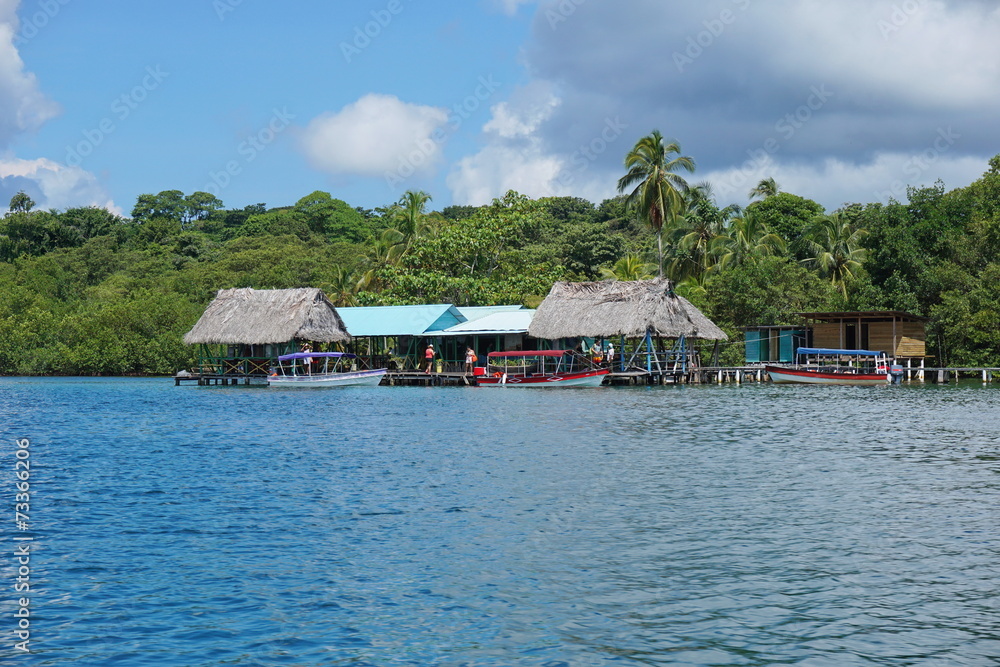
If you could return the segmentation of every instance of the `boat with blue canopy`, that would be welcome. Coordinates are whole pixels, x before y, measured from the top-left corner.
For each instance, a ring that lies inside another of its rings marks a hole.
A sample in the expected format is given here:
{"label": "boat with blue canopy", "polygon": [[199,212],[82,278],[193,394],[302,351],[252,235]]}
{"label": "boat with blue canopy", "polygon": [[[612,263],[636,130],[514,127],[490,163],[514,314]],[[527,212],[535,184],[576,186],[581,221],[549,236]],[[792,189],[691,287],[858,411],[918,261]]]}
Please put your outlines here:
{"label": "boat with blue canopy", "polygon": [[316,352],[307,351],[278,356],[278,364],[268,379],[270,385],[278,387],[320,387],[339,386],[378,385],[386,373],[386,369],[377,369],[353,370],[351,365],[358,356],[350,353],[334,352]]}
{"label": "boat with blue canopy", "polygon": [[868,350],[800,347],[796,351],[797,364],[789,366],[766,365],[765,369],[773,383],[818,384],[868,386],[889,384],[894,378],[894,368],[890,365],[888,357],[883,352]]}

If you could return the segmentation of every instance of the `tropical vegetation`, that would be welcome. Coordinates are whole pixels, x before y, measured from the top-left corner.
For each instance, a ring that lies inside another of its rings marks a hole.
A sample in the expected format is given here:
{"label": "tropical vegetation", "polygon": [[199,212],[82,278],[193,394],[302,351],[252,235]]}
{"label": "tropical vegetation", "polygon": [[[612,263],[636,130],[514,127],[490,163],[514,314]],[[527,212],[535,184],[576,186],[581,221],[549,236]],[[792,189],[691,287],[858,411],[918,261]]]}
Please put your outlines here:
{"label": "tropical vegetation", "polygon": [[192,351],[181,340],[220,287],[278,288],[317,286],[338,305],[538,303],[556,280],[636,280],[662,274],[733,337],[723,360],[739,361],[743,327],[758,324],[791,324],[799,312],[826,310],[901,310],[928,318],[928,351],[946,364],[1000,366],[1000,155],[991,159],[982,179],[947,193],[942,184],[908,189],[906,201],[856,203],[829,212],[816,202],[779,189],[773,179],[764,179],[750,192],[752,202],[744,208],[718,201],[708,184],[689,185],[679,172],[692,173],[695,166],[676,143],[653,131],[626,154],[618,196],[596,203],[577,197],[529,198],[513,191],[485,206],[447,206],[435,211],[429,193],[412,190],[380,209],[361,209],[322,191],[309,193],[291,205],[270,207],[262,203],[231,209],[209,193],[171,190],[139,195],[128,217],[94,206],[41,211],[23,191],[13,195],[0,226],[0,372],[11,374],[168,374],[193,364]]}

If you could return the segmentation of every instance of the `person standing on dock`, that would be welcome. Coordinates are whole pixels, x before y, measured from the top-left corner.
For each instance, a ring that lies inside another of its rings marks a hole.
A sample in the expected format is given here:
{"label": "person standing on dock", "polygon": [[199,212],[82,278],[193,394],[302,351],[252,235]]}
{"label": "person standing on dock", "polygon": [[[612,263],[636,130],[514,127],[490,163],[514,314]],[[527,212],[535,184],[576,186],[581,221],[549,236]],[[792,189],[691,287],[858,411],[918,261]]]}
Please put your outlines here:
{"label": "person standing on dock", "polygon": [[595,339],[590,351],[593,362],[597,364],[601,363],[603,359],[603,353],[599,344]]}
{"label": "person standing on dock", "polygon": [[467,348],[465,356],[465,373],[469,375],[473,374],[473,369],[476,362],[478,358],[475,352],[471,346]]}
{"label": "person standing on dock", "polygon": [[[303,372],[307,374],[311,374],[311,367],[312,357],[306,357],[302,359],[303,365]],[[312,351],[311,345],[308,341],[302,345],[300,352],[305,353],[311,353]]]}
{"label": "person standing on dock", "polygon": [[614,357],[614,348],[612,343],[609,343],[607,349],[606,356],[605,354],[605,359],[609,366],[613,365]]}
{"label": "person standing on dock", "polygon": [[435,351],[433,345],[429,343],[425,351],[425,359],[426,365],[425,374],[430,374],[432,368]]}

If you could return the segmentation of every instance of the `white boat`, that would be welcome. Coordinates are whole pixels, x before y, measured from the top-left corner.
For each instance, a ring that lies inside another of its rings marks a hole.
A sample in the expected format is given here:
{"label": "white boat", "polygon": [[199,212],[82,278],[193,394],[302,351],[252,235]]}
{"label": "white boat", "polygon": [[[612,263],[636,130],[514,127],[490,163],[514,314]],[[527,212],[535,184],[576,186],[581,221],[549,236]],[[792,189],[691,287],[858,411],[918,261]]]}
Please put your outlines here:
{"label": "white boat", "polygon": [[[278,357],[278,366],[269,378],[269,385],[277,387],[294,387],[371,386],[378,385],[386,373],[386,369],[350,370],[342,370],[344,361],[358,358],[354,354],[335,352],[299,352]],[[322,367],[317,372],[312,366],[322,359]]]}
{"label": "white boat", "polygon": [[[806,363],[788,367],[767,365],[765,369],[773,383],[817,384],[836,385],[869,386],[884,385],[894,381],[889,362],[884,353],[866,350],[855,350],[799,347],[796,355],[806,359]],[[848,360],[848,365],[842,365],[843,360]]]}

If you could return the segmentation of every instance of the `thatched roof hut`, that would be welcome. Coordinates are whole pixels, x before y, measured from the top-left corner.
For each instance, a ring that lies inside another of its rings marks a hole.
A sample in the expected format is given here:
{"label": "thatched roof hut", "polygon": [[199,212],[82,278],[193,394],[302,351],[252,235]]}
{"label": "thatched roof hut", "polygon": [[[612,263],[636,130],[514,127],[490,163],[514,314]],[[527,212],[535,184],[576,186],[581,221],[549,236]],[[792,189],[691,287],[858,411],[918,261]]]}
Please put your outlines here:
{"label": "thatched roof hut", "polygon": [[320,289],[312,288],[269,290],[255,290],[251,288],[221,289],[196,324],[183,338],[186,344],[233,344],[256,345],[284,343],[297,339],[321,342],[348,342],[351,338],[334,306]]}
{"label": "thatched roof hut", "polygon": [[596,338],[608,338],[622,336],[626,338],[642,338],[649,332],[653,337],[719,340],[728,340],[727,335],[688,301],[672,292],[672,282],[663,278],[645,281],[612,281],[575,283],[557,282],[538,308],[528,330],[529,336],[550,340],[579,337]]}

